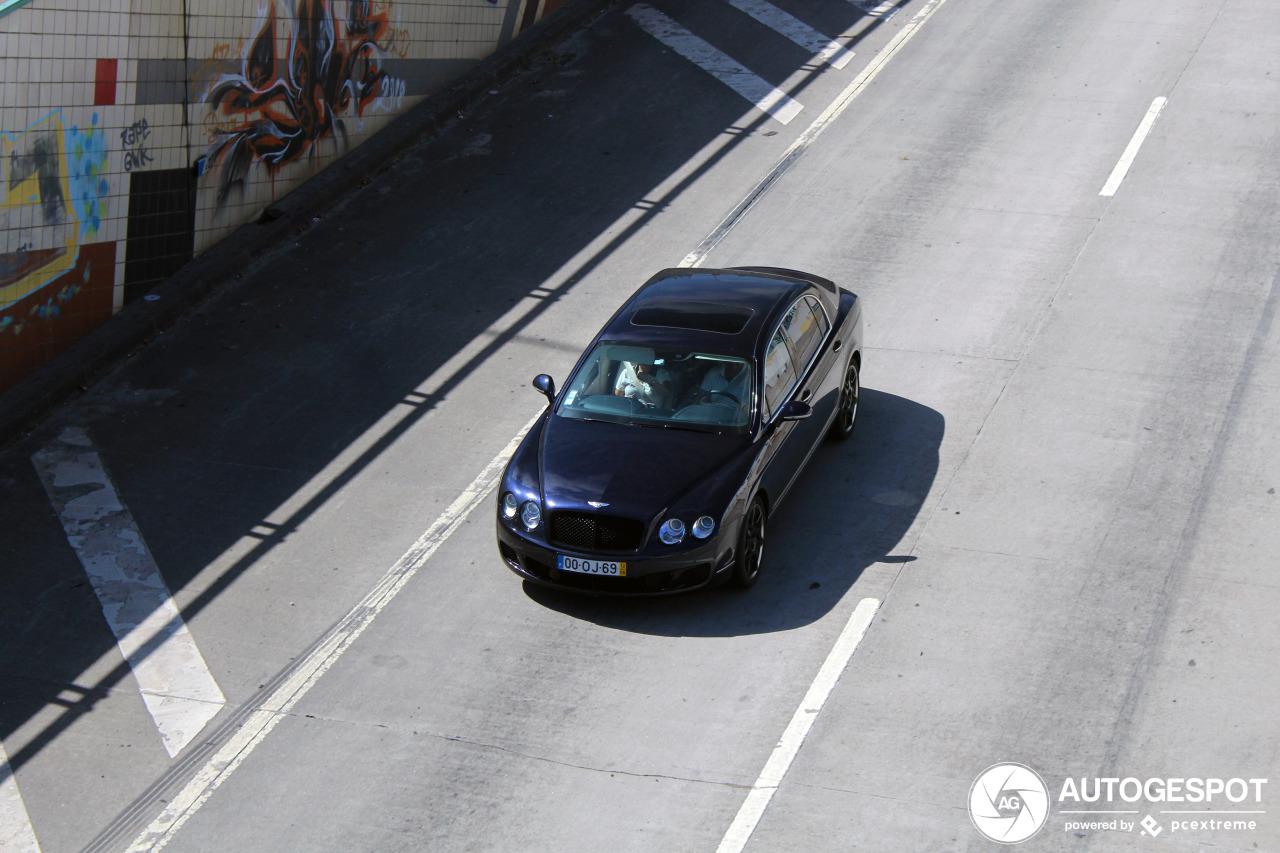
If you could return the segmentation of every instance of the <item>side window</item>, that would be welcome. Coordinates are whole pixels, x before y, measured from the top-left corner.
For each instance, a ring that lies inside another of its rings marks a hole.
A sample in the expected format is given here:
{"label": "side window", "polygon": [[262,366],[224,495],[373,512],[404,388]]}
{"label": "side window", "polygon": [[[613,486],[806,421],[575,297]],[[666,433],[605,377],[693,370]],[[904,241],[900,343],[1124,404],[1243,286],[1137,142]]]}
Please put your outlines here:
{"label": "side window", "polygon": [[766,351],[764,370],[764,414],[766,419],[771,418],[794,387],[797,377],[783,329],[780,327],[775,333]]}
{"label": "side window", "polygon": [[795,354],[795,360],[800,369],[806,367],[816,352],[824,336],[821,328],[808,299],[801,299],[796,302],[783,320],[782,326]]}
{"label": "side window", "polygon": [[825,311],[818,301],[813,296],[806,296],[805,300],[809,303],[818,322],[820,339],[825,337],[829,329],[829,322]]}

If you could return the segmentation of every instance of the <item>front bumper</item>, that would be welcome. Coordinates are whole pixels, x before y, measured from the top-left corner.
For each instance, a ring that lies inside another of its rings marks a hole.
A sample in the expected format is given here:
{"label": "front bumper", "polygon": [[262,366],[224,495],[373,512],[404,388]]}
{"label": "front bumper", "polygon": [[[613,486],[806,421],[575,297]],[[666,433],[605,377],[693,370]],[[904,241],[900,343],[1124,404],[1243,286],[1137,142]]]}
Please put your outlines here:
{"label": "front bumper", "polygon": [[[660,596],[690,591],[705,587],[726,577],[733,563],[733,539],[721,532],[696,547],[673,547],[669,554],[653,554],[647,549],[637,554],[594,553],[552,546],[513,530],[500,517],[496,523],[498,548],[504,563],[520,577],[542,586],[603,595],[634,596]],[[627,575],[623,577],[586,575],[556,569],[558,554],[592,560],[626,561]]]}

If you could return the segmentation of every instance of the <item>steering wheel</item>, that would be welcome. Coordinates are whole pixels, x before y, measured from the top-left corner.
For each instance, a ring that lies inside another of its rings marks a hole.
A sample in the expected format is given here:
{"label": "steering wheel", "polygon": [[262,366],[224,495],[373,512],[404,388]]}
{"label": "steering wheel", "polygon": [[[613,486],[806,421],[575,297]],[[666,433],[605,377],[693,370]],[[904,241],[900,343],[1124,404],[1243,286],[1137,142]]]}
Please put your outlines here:
{"label": "steering wheel", "polygon": [[709,397],[713,398],[717,395],[721,395],[729,398],[734,403],[735,407],[741,407],[741,401],[733,394],[729,392],[721,390],[713,390],[708,392],[707,391]]}

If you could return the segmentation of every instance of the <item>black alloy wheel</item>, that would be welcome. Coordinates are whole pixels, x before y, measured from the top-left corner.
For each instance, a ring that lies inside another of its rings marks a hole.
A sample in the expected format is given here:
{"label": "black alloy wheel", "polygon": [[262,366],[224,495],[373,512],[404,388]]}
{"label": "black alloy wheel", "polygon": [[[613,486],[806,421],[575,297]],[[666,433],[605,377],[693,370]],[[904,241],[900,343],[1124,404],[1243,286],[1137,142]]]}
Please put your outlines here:
{"label": "black alloy wheel", "polygon": [[759,577],[763,556],[765,537],[766,515],[763,501],[757,496],[750,505],[743,519],[738,541],[738,554],[733,573],[733,581],[737,587],[748,588],[755,584]]}
{"label": "black alloy wheel", "polygon": [[853,433],[857,417],[860,392],[860,379],[857,362],[851,359],[842,385],[838,411],[829,433],[829,437],[842,441],[848,439]]}

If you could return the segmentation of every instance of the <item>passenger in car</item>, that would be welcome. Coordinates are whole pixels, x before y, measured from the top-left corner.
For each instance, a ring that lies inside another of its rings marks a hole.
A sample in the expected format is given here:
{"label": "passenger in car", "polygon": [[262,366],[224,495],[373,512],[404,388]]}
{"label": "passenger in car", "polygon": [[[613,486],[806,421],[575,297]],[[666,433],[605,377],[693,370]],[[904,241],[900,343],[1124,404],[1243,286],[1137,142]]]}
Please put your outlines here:
{"label": "passenger in car", "polygon": [[633,398],[646,405],[663,408],[671,398],[672,388],[671,375],[665,368],[623,361],[620,365],[614,388],[614,395]]}

